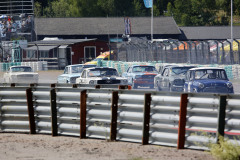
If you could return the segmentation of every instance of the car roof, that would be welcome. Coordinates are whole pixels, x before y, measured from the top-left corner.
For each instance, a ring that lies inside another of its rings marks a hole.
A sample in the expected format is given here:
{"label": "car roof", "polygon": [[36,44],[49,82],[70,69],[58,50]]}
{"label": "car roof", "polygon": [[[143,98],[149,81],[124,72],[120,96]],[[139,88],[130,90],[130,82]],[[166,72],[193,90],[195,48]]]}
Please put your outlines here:
{"label": "car roof", "polygon": [[12,66],[9,68],[14,68],[21,67],[25,67],[29,68],[30,67],[31,69],[31,66]]}
{"label": "car roof", "polygon": [[147,65],[144,64],[140,65],[132,65],[132,67],[141,66],[147,66],[156,67],[153,65]]}
{"label": "car roof", "polygon": [[[74,65],[67,65],[67,67],[76,66],[86,66],[91,65],[91,66],[95,64],[72,64]],[[96,66],[97,65],[95,65],[95,66]]]}
{"label": "car roof", "polygon": [[192,71],[193,70],[202,70],[209,69],[213,69],[220,70],[218,69],[223,70],[225,69],[218,67],[195,67],[197,68],[193,68],[189,69]]}
{"label": "car roof", "polygon": [[182,67],[192,67],[193,68],[197,66],[184,65],[170,65],[172,66],[168,66],[165,68],[169,68]]}
{"label": "car roof", "polygon": [[115,68],[111,67],[93,67],[89,68],[84,69],[86,70],[97,69],[112,69],[117,70]]}

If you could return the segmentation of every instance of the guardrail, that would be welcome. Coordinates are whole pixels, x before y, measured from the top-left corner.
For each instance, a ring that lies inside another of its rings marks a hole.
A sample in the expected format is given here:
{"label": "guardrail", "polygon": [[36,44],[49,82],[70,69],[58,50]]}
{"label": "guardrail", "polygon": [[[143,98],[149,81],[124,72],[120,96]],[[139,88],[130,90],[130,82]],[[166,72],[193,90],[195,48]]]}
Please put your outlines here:
{"label": "guardrail", "polygon": [[[179,149],[187,148],[208,150],[206,143],[210,142],[217,143],[220,135],[226,136],[232,141],[240,144],[240,142],[237,138],[240,134],[240,95],[231,95],[211,94],[163,92],[134,90],[120,89],[121,87],[96,89],[98,86],[84,86],[53,84],[39,84],[23,85],[3,84],[0,88],[0,122],[1,132],[24,132],[34,134],[51,134],[52,136],[65,135],[76,136],[82,138],[96,138],[105,139],[113,141],[120,141],[135,142],[143,144],[152,144],[177,147]],[[205,135],[211,135],[211,138]]]}

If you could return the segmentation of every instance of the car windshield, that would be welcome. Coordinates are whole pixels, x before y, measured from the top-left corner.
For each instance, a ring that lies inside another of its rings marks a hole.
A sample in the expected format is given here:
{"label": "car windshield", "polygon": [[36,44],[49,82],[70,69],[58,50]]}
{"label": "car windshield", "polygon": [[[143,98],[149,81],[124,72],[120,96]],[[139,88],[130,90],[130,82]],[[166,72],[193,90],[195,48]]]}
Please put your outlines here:
{"label": "car windshield", "polygon": [[175,67],[171,69],[172,73],[172,75],[175,75],[186,74],[186,72],[191,68],[189,67]]}
{"label": "car windshield", "polygon": [[10,70],[13,72],[32,72],[32,71],[31,67],[14,67]]}
{"label": "car windshield", "polygon": [[194,74],[195,79],[216,79],[227,80],[226,72],[224,70],[210,69],[204,69],[202,70],[196,70],[195,72],[195,76]]}
{"label": "car windshield", "polygon": [[156,68],[152,66],[135,66],[137,67],[133,67],[133,72],[157,72]]}
{"label": "car windshield", "polygon": [[118,76],[118,74],[117,70],[113,69],[91,69],[88,73],[88,77],[105,77]]}
{"label": "car windshield", "polygon": [[81,65],[77,66],[72,66],[72,73],[81,73],[83,69],[83,66]]}

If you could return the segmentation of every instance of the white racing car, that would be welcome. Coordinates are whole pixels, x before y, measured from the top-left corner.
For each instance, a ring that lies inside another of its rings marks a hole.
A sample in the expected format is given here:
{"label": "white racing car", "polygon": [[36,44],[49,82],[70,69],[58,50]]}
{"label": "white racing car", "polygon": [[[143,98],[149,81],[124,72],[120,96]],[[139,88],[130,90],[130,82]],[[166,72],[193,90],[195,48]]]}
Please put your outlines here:
{"label": "white racing car", "polygon": [[76,83],[79,84],[90,84],[94,85],[105,84],[127,85],[128,83],[127,78],[119,77],[117,70],[113,68],[105,67],[94,67],[92,68],[88,68],[84,69],[80,77],[76,79]]}
{"label": "white racing car", "polygon": [[29,66],[11,66],[5,74],[4,72],[3,78],[5,83],[38,83],[39,76],[38,73],[34,73],[31,67]]}

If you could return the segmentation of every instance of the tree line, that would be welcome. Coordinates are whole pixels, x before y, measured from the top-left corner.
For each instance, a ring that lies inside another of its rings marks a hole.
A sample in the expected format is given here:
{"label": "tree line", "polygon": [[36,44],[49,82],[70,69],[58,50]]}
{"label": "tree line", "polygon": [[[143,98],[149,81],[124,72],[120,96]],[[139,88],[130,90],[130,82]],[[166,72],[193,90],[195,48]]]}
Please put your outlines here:
{"label": "tree line", "polygon": [[[123,17],[127,16],[130,17],[151,16],[151,9],[145,7],[143,0],[35,0],[35,16],[38,17],[108,17]],[[173,16],[176,22],[180,26],[204,26],[225,25],[229,25],[231,20],[231,0],[153,0],[153,13],[154,17],[161,16]],[[233,0],[233,13],[234,17],[240,16],[240,10],[238,9],[240,6],[240,0]]]}

